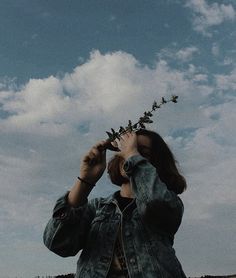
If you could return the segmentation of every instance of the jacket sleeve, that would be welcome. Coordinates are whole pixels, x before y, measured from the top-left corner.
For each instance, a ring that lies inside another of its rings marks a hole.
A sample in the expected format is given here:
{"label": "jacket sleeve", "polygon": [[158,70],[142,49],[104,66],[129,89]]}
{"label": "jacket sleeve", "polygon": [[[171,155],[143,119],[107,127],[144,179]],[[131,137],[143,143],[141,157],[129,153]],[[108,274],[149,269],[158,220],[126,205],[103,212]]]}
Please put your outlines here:
{"label": "jacket sleeve", "polygon": [[177,195],[176,193],[168,189],[165,183],[161,181],[156,169],[147,159],[140,155],[134,155],[126,159],[123,167],[127,175],[130,179],[133,191],[135,195],[136,199],[137,208],[139,213],[147,224],[153,228],[157,230],[161,230],[169,234],[174,235],[177,231],[181,223],[184,210],[184,207],[181,199]]}
{"label": "jacket sleeve", "polygon": [[95,208],[94,203],[95,199],[88,202],[88,200],[83,204],[75,208],[68,204],[68,198],[69,190],[64,195],[57,200],[55,206],[53,210],[53,214],[46,226],[43,235],[43,241],[46,247],[53,252],[63,257],[73,256],[77,254],[79,250],[83,249],[87,236],[89,232],[91,222],[94,217],[95,212]]}

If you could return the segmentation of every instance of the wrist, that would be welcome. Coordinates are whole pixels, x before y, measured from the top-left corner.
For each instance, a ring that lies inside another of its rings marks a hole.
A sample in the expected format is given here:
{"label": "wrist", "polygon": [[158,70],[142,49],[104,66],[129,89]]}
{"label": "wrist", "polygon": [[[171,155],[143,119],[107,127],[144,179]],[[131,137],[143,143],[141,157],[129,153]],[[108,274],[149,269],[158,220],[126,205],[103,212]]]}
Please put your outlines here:
{"label": "wrist", "polygon": [[80,181],[88,186],[90,186],[94,187],[96,183],[97,182],[93,182],[89,180],[88,179],[81,176],[76,177],[79,179],[77,180],[81,180]]}
{"label": "wrist", "polygon": [[128,152],[123,155],[123,157],[126,161],[129,157],[136,155],[140,155],[141,154],[137,151],[139,150],[134,150],[129,152]]}

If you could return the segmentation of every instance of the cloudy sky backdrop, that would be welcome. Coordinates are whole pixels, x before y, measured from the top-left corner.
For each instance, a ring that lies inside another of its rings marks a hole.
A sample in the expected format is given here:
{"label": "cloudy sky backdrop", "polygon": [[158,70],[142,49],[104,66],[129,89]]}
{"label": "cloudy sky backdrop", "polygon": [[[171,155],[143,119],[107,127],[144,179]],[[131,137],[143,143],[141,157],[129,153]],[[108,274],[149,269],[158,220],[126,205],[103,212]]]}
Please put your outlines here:
{"label": "cloudy sky backdrop", "polygon": [[[176,235],[174,248],[187,276],[198,276],[206,274],[236,274],[235,260],[236,248],[235,238],[236,228],[236,170],[236,115],[235,111],[236,95],[236,6],[235,0],[160,0],[156,1],[126,0],[58,1],[2,0],[0,4],[0,203],[0,278],[17,277],[31,278],[37,275],[54,275],[71,272],[75,272],[77,257],[61,258],[51,252],[43,245],[42,236],[46,223],[50,219],[55,200],[72,187],[79,173],[80,160],[90,147],[98,141],[107,138],[105,131],[111,128],[118,129],[120,125],[126,125],[128,120],[136,121],[144,111],[150,110],[153,101],[163,96],[169,98],[173,93],[179,96],[179,104],[171,103],[156,111],[153,117],[154,123],[147,127],[160,133],[169,145],[179,163],[178,167],[188,181],[188,190],[180,196],[185,204],[185,211],[181,227]],[[117,190],[105,174],[91,193],[90,197],[105,196]],[[108,159],[113,155],[109,151]]]}

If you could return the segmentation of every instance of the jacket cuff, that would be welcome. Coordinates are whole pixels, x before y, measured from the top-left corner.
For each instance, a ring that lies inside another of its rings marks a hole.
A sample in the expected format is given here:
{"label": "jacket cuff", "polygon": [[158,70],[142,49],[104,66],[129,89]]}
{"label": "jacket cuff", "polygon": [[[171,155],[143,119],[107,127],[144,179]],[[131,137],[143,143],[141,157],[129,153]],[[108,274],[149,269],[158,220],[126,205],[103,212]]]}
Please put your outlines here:
{"label": "jacket cuff", "polygon": [[86,204],[87,204],[88,200],[87,197],[83,204],[77,207],[72,207],[68,202],[68,196],[70,192],[71,191],[68,191],[57,200],[53,210],[53,218],[56,219],[65,221],[70,219],[73,214],[74,210],[78,210],[79,209]]}
{"label": "jacket cuff", "polygon": [[130,176],[132,175],[133,171],[137,165],[138,164],[144,161],[146,161],[148,160],[144,157],[138,154],[136,155],[134,155],[127,158],[123,166],[123,168],[127,175]]}

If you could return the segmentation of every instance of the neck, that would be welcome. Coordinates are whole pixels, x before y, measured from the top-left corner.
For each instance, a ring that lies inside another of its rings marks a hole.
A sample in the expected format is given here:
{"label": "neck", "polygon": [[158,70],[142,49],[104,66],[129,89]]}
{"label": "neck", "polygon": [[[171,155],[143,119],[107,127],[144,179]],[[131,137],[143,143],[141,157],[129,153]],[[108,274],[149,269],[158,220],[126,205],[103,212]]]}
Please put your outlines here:
{"label": "neck", "polygon": [[128,183],[123,183],[121,186],[120,194],[122,197],[133,198],[134,198],[134,196],[131,186],[130,182],[126,182]]}

